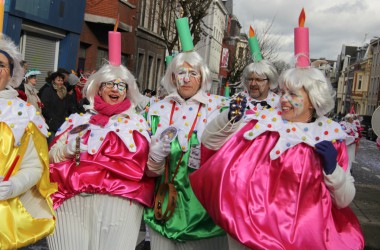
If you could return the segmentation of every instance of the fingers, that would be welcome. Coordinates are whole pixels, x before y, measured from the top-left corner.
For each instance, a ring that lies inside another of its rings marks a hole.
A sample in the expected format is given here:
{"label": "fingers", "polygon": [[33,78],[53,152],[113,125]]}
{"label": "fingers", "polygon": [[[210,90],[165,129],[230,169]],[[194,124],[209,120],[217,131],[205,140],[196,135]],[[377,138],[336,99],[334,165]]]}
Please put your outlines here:
{"label": "fingers", "polygon": [[316,148],[315,151],[317,153],[321,155],[324,155],[325,153],[326,152],[322,149],[320,149]]}

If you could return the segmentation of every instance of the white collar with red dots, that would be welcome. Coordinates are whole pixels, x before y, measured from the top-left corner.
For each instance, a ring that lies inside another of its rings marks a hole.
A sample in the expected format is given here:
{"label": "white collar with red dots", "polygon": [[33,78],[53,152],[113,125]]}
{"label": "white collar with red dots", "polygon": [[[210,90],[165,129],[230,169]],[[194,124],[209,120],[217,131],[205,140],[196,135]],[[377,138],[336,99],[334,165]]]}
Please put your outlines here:
{"label": "white collar with red dots", "polygon": [[[80,125],[89,124],[88,128],[80,132],[78,136],[83,136],[88,130],[90,133],[87,144],[88,148],[88,153],[93,155],[93,154],[97,153],[100,147],[103,143],[108,133],[113,132],[122,140],[130,152],[137,152],[137,146],[134,140],[133,135],[134,131],[138,132],[146,138],[150,143],[149,128],[145,120],[142,115],[136,114],[132,114],[128,115],[122,114],[115,115],[110,118],[107,124],[103,127],[88,123],[92,115],[90,112],[85,114],[73,114],[68,117],[65,122],[56,133],[57,136],[65,132],[69,132],[71,129],[75,128]],[[67,141],[73,140],[78,134],[72,134],[68,133]]]}
{"label": "white collar with red dots", "polygon": [[[222,108],[228,105],[228,100],[223,96],[208,94],[202,94],[199,93],[194,96],[185,102],[178,94],[172,94],[166,97],[165,99],[153,104],[149,109],[148,116],[148,122],[150,121],[152,116],[159,116],[160,118],[157,128],[156,133],[158,135],[169,126],[173,126],[177,128],[178,132],[178,140],[182,150],[185,152],[188,150],[188,136],[192,125],[196,117],[198,117],[194,132],[197,134],[198,141],[200,142],[202,134],[205,128],[207,123],[217,116]],[[177,103],[174,108],[172,120],[174,124],[170,124],[170,116],[173,106],[173,102]],[[199,114],[197,111],[201,102],[202,104]]]}
{"label": "white collar with red dots", "polygon": [[275,146],[270,153],[270,158],[273,160],[281,156],[282,153],[291,148],[301,143],[304,143],[312,147],[314,147],[316,143],[326,140],[328,141],[345,140],[347,145],[354,139],[348,136],[342,129],[339,123],[337,123],[328,118],[323,116],[318,118],[313,122],[309,123],[293,122],[289,122],[281,118],[281,110],[272,108],[257,111],[253,114],[247,115],[244,118],[246,122],[253,120],[258,120],[255,126],[250,130],[244,133],[244,137],[248,140],[252,140],[267,131],[275,131],[279,133],[279,138]]}

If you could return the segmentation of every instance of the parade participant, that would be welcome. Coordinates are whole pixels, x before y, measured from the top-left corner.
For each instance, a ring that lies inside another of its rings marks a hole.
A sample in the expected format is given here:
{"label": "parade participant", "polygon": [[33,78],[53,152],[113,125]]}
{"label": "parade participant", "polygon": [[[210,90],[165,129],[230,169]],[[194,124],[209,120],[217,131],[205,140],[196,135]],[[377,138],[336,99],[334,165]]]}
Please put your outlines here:
{"label": "parade participant", "polygon": [[360,122],[362,118],[358,115],[354,114],[353,118],[353,122],[355,125],[357,129],[358,135],[358,140],[357,138],[355,145],[356,143],[355,150],[355,156],[356,156],[359,149],[360,141],[361,138],[363,137],[362,132],[365,129],[361,126],[361,122]]}
{"label": "parade participant", "polygon": [[18,49],[10,39],[3,36],[0,40],[0,146],[0,202],[2,222],[0,224],[0,249],[15,249],[32,244],[52,233],[55,225],[54,212],[50,195],[56,191],[56,185],[50,182],[48,159],[48,151],[46,142],[47,132],[47,127],[40,113],[36,112],[35,108],[17,97],[18,93],[13,88],[19,85],[24,75],[23,70],[20,65],[21,56]]}
{"label": "parade participant", "polygon": [[356,148],[356,144],[360,138],[359,139],[359,134],[357,126],[354,123],[354,115],[352,114],[347,114],[344,118],[344,120],[340,122],[340,124],[342,128],[348,135],[353,137],[355,140],[351,143],[347,145],[347,149],[349,158],[351,164],[349,169],[351,172],[352,163],[355,162],[355,157],[356,153],[355,152]]}
{"label": "parade participant", "polygon": [[[277,88],[277,82],[278,74],[276,69],[272,63],[267,60],[263,59],[261,53],[260,49],[258,45],[256,37],[254,35],[248,39],[254,62],[247,65],[243,72],[242,77],[242,81],[244,85],[245,90],[241,94],[247,98],[247,108],[254,110],[273,107],[277,107],[279,103],[279,96],[272,91]],[[252,27],[250,27],[250,33],[254,33]]]}
{"label": "parade participant", "polygon": [[30,69],[25,75],[25,79],[24,90],[27,97],[27,101],[35,107],[37,111],[41,112],[43,105],[39,97],[38,96],[38,90],[36,89],[37,79],[37,75],[40,75],[41,73],[40,71],[35,69]]}
{"label": "parade participant", "polygon": [[[188,175],[200,167],[200,139],[206,125],[210,121],[217,115],[225,104],[225,97],[213,95],[206,93],[210,86],[210,71],[198,53],[192,51],[193,47],[186,17],[176,20],[177,27],[181,34],[182,29],[188,31],[188,37],[180,37],[183,51],[177,55],[170,64],[165,74],[164,79],[165,88],[169,94],[162,100],[152,105],[149,110],[148,118],[153,136],[149,155],[148,166],[150,175],[164,175],[157,178],[155,205],[154,209],[146,208],[144,214],[144,220],[150,228],[151,250],[197,249],[202,250],[227,249],[227,241],[224,231],[215,225],[195,196],[190,186]],[[169,134],[165,132],[170,128]],[[169,139],[173,139],[170,145]],[[167,196],[170,202],[166,200]],[[187,43],[190,39],[191,43]]]}
{"label": "parade participant", "polygon": [[140,96],[134,77],[120,62],[121,53],[114,53],[112,45],[119,44],[112,41],[121,37],[109,36],[110,63],[103,66],[95,73],[90,76],[85,86],[86,96],[90,103],[85,114],[74,114],[69,117],[57,133],[55,140],[49,154],[52,179],[58,182],[58,192],[52,196],[57,215],[57,225],[55,233],[48,239],[49,249],[134,249],[136,245],[144,206],[153,206],[154,179],[146,177],[144,174],[148,157],[150,137],[148,131],[148,125],[141,115],[136,114],[135,106]]}
{"label": "parade participant", "polygon": [[[321,71],[297,60],[297,67],[283,72],[278,81],[281,93],[281,110],[272,108],[254,112],[239,120],[234,118],[234,110],[226,111],[209,123],[202,137],[204,152],[210,155],[217,150],[190,178],[194,193],[216,223],[229,233],[229,245],[231,249],[363,249],[364,241],[359,222],[348,206],[355,196],[354,180],[347,168],[349,163],[344,139],[349,139],[338,124],[324,116],[334,107],[334,92],[331,85]],[[229,114],[236,122],[225,128]],[[223,128],[234,131],[232,134],[217,132]]]}

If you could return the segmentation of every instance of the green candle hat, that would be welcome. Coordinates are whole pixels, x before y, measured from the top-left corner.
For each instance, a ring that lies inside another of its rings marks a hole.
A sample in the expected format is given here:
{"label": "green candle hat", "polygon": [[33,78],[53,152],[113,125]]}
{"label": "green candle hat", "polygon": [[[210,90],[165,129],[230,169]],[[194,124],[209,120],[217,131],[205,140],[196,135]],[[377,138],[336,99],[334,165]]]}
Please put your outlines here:
{"label": "green candle hat", "polygon": [[177,29],[182,47],[182,51],[184,52],[193,50],[194,48],[192,37],[190,31],[188,20],[187,16],[183,18],[180,18],[175,20]]}
{"label": "green candle hat", "polygon": [[224,91],[224,96],[228,98],[230,97],[230,89],[229,84],[227,81]]}
{"label": "green candle hat", "polygon": [[254,62],[258,62],[262,60],[263,59],[262,56],[260,49],[259,44],[254,32],[254,30],[250,25],[249,36],[250,36],[248,40],[250,48]]}

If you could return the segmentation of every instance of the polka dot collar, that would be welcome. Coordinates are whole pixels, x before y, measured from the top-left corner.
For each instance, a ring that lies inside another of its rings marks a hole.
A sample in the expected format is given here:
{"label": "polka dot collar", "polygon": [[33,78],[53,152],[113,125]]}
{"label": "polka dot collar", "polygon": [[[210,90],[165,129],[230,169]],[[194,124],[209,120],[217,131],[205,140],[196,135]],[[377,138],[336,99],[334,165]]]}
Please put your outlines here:
{"label": "polka dot collar", "polygon": [[244,118],[246,122],[253,120],[258,120],[255,126],[249,131],[245,132],[244,137],[248,140],[252,140],[267,131],[277,131],[279,134],[279,139],[277,143],[270,153],[270,157],[272,160],[280,157],[283,152],[301,143],[304,143],[312,147],[317,143],[325,140],[333,142],[337,140],[346,140],[346,143],[350,142],[353,138],[348,137],[339,124],[326,117],[318,117],[315,121],[310,123],[290,122],[282,119],[281,114],[281,110],[271,108],[264,110],[255,112],[254,114],[248,115]]}
{"label": "polka dot collar", "polygon": [[15,146],[21,146],[21,139],[27,129],[28,123],[33,122],[38,129],[47,137],[48,133],[47,126],[41,114],[29,103],[27,103],[22,100],[18,98],[12,98],[8,99],[0,98],[0,122],[3,122],[7,124],[11,130],[15,139]]}

